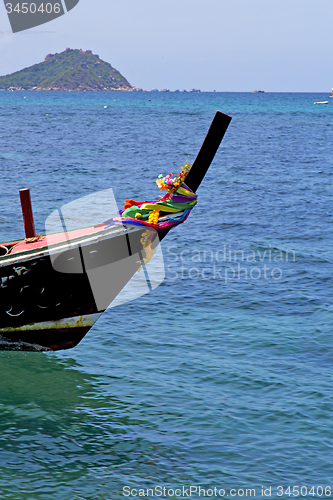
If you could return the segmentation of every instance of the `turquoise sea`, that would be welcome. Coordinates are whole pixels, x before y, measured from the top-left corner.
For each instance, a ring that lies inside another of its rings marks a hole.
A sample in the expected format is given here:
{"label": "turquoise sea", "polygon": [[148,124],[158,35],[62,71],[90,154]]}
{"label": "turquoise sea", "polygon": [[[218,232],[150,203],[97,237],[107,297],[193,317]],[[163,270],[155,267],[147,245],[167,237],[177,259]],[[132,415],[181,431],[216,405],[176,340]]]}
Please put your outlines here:
{"label": "turquoise sea", "polygon": [[[140,200],[159,197],[156,176],[177,171],[188,158],[193,161],[217,108],[233,117],[225,138],[198,193],[198,203],[186,223],[175,228],[162,242],[166,271],[165,281],[151,293],[106,312],[75,349],[50,353],[0,351],[0,499],[17,500],[101,500],[177,498],[290,498],[328,498],[333,496],[333,101],[323,94],[234,93],[0,92],[0,241],[23,237],[18,189],[30,187],[37,232],[43,232],[45,219],[54,209],[84,195],[112,187],[120,208],[125,197]],[[313,105],[316,100],[329,100],[328,105]]]}

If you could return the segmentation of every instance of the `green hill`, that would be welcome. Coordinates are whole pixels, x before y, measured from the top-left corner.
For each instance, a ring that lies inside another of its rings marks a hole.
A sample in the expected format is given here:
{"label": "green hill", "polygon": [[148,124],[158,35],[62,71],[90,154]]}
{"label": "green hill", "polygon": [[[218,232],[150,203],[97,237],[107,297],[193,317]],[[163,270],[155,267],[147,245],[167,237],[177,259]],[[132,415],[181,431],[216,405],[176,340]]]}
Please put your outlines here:
{"label": "green hill", "polygon": [[0,89],[28,90],[119,90],[136,90],[121,74],[108,63],[101,60],[98,55],[94,55],[90,50],[85,51],[67,48],[64,52],[47,55],[44,62],[34,65],[12,74],[0,77]]}

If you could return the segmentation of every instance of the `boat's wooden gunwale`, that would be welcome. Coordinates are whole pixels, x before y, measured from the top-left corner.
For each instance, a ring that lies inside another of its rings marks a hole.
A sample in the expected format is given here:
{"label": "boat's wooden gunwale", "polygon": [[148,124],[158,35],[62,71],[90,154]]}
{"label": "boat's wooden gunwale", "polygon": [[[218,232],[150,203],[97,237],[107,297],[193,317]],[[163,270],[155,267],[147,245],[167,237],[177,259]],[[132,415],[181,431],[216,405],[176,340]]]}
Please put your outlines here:
{"label": "boat's wooden gunwale", "polygon": [[[66,239],[66,237],[63,241],[52,244],[48,244],[46,239],[46,244],[37,248],[30,248],[14,254],[10,253],[0,257],[0,268],[4,266],[11,265],[18,261],[23,262],[27,262],[33,258],[40,257],[64,250],[69,245],[73,247],[79,244],[85,244],[99,241],[104,237],[116,236],[119,233],[124,233],[125,228],[123,226],[120,230],[119,226],[114,226],[107,229],[105,228],[85,237],[81,235],[76,238]],[[24,243],[26,240],[21,240],[17,243]],[[41,243],[45,240],[42,240],[37,243]],[[54,233],[54,235],[60,234],[62,233]]]}

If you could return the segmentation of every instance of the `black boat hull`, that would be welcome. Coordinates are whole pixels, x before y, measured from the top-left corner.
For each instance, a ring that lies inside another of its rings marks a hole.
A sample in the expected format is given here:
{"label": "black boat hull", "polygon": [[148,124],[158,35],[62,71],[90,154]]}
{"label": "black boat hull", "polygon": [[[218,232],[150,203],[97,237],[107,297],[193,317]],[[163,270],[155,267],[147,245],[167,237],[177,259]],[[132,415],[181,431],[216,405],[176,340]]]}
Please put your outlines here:
{"label": "black boat hull", "polygon": [[[142,227],[133,227],[129,228],[124,226],[119,234],[110,234],[106,231],[91,241],[84,241],[70,245],[69,249],[48,253],[47,247],[35,256],[15,257],[6,265],[0,266],[0,349],[38,350],[43,349],[58,350],[75,346],[84,336],[144,263],[147,254],[155,250],[161,239],[156,231]],[[150,236],[150,245],[146,245],[147,232]]]}

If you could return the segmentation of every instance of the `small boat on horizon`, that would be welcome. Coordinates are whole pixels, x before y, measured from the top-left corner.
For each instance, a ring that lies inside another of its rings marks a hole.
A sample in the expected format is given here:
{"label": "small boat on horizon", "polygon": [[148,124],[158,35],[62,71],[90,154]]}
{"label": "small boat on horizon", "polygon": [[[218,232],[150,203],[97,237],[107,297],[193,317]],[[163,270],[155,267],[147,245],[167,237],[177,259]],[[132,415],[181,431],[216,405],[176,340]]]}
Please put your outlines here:
{"label": "small boat on horizon", "polygon": [[328,101],[318,101],[314,102],[314,104],[327,104],[330,102]]}

